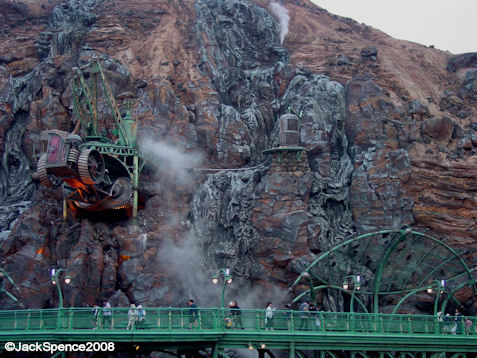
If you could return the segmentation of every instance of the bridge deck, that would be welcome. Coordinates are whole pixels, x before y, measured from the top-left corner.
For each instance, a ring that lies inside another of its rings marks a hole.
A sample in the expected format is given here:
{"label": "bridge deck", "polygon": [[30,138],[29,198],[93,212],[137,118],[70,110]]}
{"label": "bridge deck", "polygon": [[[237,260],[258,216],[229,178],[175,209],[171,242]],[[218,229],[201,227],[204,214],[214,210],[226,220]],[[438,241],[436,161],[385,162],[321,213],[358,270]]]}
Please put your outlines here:
{"label": "bridge deck", "polygon": [[441,322],[434,316],[402,315],[320,312],[315,316],[296,311],[276,311],[272,321],[265,320],[265,310],[240,310],[241,316],[231,315],[229,309],[200,308],[196,316],[190,314],[189,309],[173,308],[147,308],[145,318],[142,322],[135,317],[128,319],[128,309],[120,308],[112,308],[110,318],[101,312],[95,318],[92,308],[66,308],[59,309],[0,311],[0,345],[10,341],[17,342],[54,342],[61,343],[72,342],[105,341],[121,344],[134,343],[162,348],[212,347],[225,348],[247,348],[251,345],[266,344],[267,348],[276,349],[288,349],[292,346],[297,349],[366,351],[468,352],[477,352],[477,317],[468,317],[472,325],[465,324],[465,317],[457,320],[453,317]]}

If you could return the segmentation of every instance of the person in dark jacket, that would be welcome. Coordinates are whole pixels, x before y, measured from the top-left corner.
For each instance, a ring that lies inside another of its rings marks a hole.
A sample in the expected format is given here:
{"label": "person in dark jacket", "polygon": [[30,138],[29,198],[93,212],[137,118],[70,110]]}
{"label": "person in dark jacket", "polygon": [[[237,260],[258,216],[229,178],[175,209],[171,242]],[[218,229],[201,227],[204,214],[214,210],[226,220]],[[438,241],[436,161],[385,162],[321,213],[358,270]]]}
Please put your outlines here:
{"label": "person in dark jacket", "polygon": [[456,334],[462,334],[463,332],[463,318],[462,314],[459,309],[460,308],[456,308],[455,311],[454,317],[455,323],[455,325],[453,329],[453,333]]}
{"label": "person in dark jacket", "polygon": [[306,330],[308,329],[309,313],[309,305],[307,301],[303,301],[299,308],[300,314],[300,326],[297,328],[301,330],[303,329]]}
{"label": "person in dark jacket", "polygon": [[231,307],[231,312],[233,320],[233,325],[235,328],[239,328],[244,329],[243,326],[241,315],[242,314],[239,306],[237,301],[233,301],[233,303]]}
{"label": "person in dark jacket", "polygon": [[189,307],[189,326],[190,330],[193,326],[196,328],[198,328],[198,307],[196,303],[195,303],[193,299],[190,299],[188,303]]}
{"label": "person in dark jacket", "polygon": [[290,304],[286,304],[284,310],[284,317],[286,321],[288,331],[291,327],[291,318],[292,320],[291,313],[291,306]]}

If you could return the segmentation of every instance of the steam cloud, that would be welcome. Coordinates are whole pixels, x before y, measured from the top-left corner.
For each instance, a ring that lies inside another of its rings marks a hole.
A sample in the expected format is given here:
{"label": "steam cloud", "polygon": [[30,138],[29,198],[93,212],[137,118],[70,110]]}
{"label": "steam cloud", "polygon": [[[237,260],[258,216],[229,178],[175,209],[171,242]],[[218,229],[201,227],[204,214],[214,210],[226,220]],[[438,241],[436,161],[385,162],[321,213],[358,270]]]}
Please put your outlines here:
{"label": "steam cloud", "polygon": [[288,33],[289,23],[290,18],[288,10],[282,5],[280,3],[274,2],[270,2],[269,4],[269,8],[273,15],[274,15],[278,18],[280,27],[280,44],[283,44],[284,39],[287,33]]}
{"label": "steam cloud", "polygon": [[[172,240],[165,241],[158,254],[159,260],[167,269],[169,275],[174,278],[174,290],[179,293],[183,300],[180,305],[185,306],[188,299],[193,298],[200,307],[219,307],[222,283],[214,285],[211,280],[212,275],[217,272],[216,267],[212,268],[204,267],[201,262],[203,255],[203,249],[200,245],[194,232],[190,230],[179,243]],[[274,308],[283,309],[282,303],[289,291],[278,287],[264,287],[260,285],[253,286],[249,281],[239,279],[235,276],[232,268],[231,274],[235,277],[231,285],[227,287],[225,297],[225,306],[227,307],[229,301],[234,300],[238,301],[239,305],[242,309],[265,309],[267,301],[272,300]]]}
{"label": "steam cloud", "polygon": [[161,184],[168,184],[173,185],[177,184],[181,185],[190,183],[191,179],[190,170],[198,166],[202,160],[202,155],[197,153],[189,153],[182,150],[169,143],[161,141],[155,141],[149,138],[146,138],[141,141],[140,147],[142,152],[151,157],[155,163],[159,166],[157,174],[161,180]]}
{"label": "steam cloud", "polygon": [[[211,281],[212,274],[216,272],[217,267],[204,267],[202,260],[204,254],[203,250],[211,249],[202,247],[200,240],[198,240],[196,231],[191,229],[183,234],[182,238],[178,241],[171,238],[164,238],[158,253],[158,260],[167,272],[168,276],[174,277],[173,290],[182,298],[182,302],[175,302],[174,305],[185,306],[188,299],[193,298],[200,307],[219,307],[221,285],[213,285]],[[199,166],[203,158],[202,154],[186,152],[180,148],[164,141],[156,141],[149,138],[143,138],[140,143],[141,151],[155,161],[159,167],[156,174],[161,192],[175,191],[177,185],[188,186],[194,182],[194,177],[190,170]],[[271,287],[266,288],[261,285],[255,286],[248,281],[234,277],[234,283],[227,289],[225,305],[231,300],[237,300],[241,308],[248,309],[253,309],[257,308],[264,309],[266,301],[270,300],[280,308],[280,303],[288,292],[279,288]],[[167,215],[161,219],[167,221],[167,225],[172,226],[183,225],[183,218]],[[209,266],[206,262],[205,266]]]}

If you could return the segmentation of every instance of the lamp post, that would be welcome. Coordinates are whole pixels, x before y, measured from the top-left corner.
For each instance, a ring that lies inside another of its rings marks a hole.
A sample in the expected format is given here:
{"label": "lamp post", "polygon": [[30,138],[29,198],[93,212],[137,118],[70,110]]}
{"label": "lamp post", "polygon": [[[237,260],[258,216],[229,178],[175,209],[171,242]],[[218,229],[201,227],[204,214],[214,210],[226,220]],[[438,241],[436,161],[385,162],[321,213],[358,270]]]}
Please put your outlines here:
{"label": "lamp post", "polygon": [[437,315],[438,305],[439,299],[441,295],[445,292],[446,286],[446,281],[442,279],[443,280],[435,280],[429,284],[428,288],[427,286],[427,291],[430,295],[433,291],[433,287],[437,287],[437,292],[434,305],[434,315]]}
{"label": "lamp post", "polygon": [[313,284],[313,280],[309,272],[303,272],[301,276],[306,280],[308,281],[309,291],[310,300],[315,304],[317,303],[316,300],[316,296],[315,289]]}
{"label": "lamp post", "polygon": [[212,283],[217,284],[221,275],[223,276],[223,283],[221,295],[221,304],[220,308],[224,309],[224,297],[226,285],[232,283],[232,277],[230,274],[230,270],[227,266],[227,268],[221,268],[214,274],[212,278]]}
{"label": "lamp post", "polygon": [[[61,268],[59,269],[52,268],[50,272],[51,276],[51,283],[57,287],[58,298],[59,298],[58,308],[61,309],[63,308],[63,296],[60,283],[59,280],[60,273],[65,271],[66,270]],[[64,279],[65,284],[70,284],[72,278],[68,275],[66,275]]]}
{"label": "lamp post", "polygon": [[360,290],[361,282],[362,278],[359,274],[357,275],[351,275],[345,276],[344,283],[343,281],[342,287],[346,290],[347,290],[352,286],[353,286],[353,290],[350,303],[350,312],[353,313],[354,311],[354,302],[355,294],[357,290]]}

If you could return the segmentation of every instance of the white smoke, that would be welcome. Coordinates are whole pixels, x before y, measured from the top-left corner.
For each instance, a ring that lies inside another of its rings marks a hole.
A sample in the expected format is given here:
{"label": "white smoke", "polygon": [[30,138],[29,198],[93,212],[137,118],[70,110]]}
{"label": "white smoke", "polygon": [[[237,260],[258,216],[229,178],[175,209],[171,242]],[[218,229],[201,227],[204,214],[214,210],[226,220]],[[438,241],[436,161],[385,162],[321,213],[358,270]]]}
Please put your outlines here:
{"label": "white smoke", "polygon": [[149,138],[146,138],[141,141],[140,145],[141,151],[151,159],[158,167],[157,173],[161,180],[161,185],[166,184],[181,185],[190,183],[192,181],[191,170],[194,168],[198,167],[202,160],[202,155],[197,153],[187,152],[169,143],[162,141],[155,141]]}
{"label": "white smoke", "polygon": [[[179,243],[172,240],[164,240],[158,254],[159,261],[167,269],[168,275],[174,279],[174,291],[182,296],[183,300],[180,304],[185,305],[188,299],[194,299],[201,308],[214,307],[219,307],[222,287],[222,280],[215,286],[211,279],[218,269],[214,267],[206,268],[201,263],[204,253],[194,232],[190,231],[184,234]],[[288,295],[288,290],[272,286],[266,287],[262,284],[253,285],[250,281],[236,278],[232,267],[231,274],[233,278],[232,284],[227,285],[224,298],[225,308],[231,300],[237,301],[241,309],[261,309],[265,310],[267,301],[272,301],[274,308],[283,309],[283,299]]]}
{"label": "white smoke", "polygon": [[219,303],[218,298],[220,294],[211,280],[212,272],[205,272],[201,266],[201,261],[203,254],[196,237],[190,232],[184,234],[179,243],[172,240],[164,240],[158,254],[159,261],[167,271],[168,275],[172,280],[170,287],[180,297],[182,297],[182,302],[176,302],[181,305],[185,305],[189,299],[194,299],[200,307],[218,307]]}
{"label": "white smoke", "polygon": [[281,4],[273,1],[269,3],[269,8],[272,14],[276,16],[277,17],[279,21],[280,31],[280,43],[283,44],[284,39],[288,31],[290,18],[288,10]]}
{"label": "white smoke", "polygon": [[[167,287],[183,298],[181,302],[173,302],[169,304],[185,306],[188,299],[193,298],[200,307],[219,307],[222,284],[214,285],[211,280],[212,275],[217,272],[217,267],[204,267],[202,260],[204,254],[202,245],[195,231],[190,228],[191,223],[184,217],[176,217],[174,213],[166,213],[161,217],[162,227],[181,227],[186,229],[181,235],[180,239],[166,236],[162,240],[157,256],[163,270],[168,271],[166,276],[174,279]],[[199,167],[204,156],[195,152],[188,152],[177,146],[167,142],[143,138],[140,143],[141,151],[158,164],[157,176],[158,186],[163,193],[175,193],[178,185],[190,186],[194,181],[194,176],[191,169]],[[269,299],[280,309],[279,303],[288,292],[281,289],[272,287],[265,287],[261,284],[254,285],[247,281],[234,277],[234,281],[227,288],[225,296],[225,305],[231,300],[237,300],[242,309],[265,309],[265,304]],[[145,238],[141,237],[143,246],[145,246]]]}

